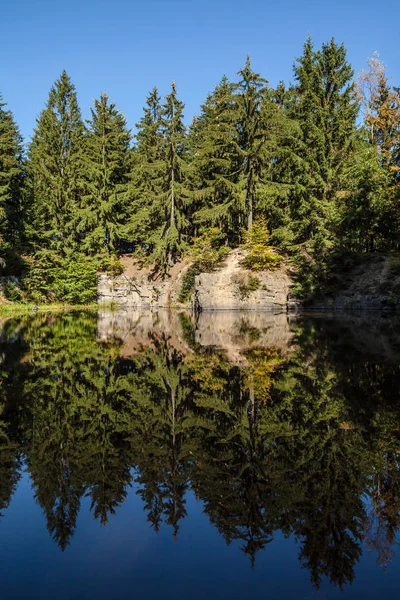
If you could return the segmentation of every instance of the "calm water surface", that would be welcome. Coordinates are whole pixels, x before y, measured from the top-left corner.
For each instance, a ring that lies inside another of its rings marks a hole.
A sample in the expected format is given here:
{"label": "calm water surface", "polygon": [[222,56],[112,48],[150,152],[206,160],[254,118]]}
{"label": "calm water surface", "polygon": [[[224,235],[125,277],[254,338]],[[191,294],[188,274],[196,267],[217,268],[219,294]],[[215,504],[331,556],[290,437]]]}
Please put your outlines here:
{"label": "calm water surface", "polygon": [[0,554],[1,598],[12,599],[218,599],[396,599],[400,592],[400,323],[391,317],[291,317],[252,312],[203,313],[196,319],[185,313],[103,312],[30,316],[0,321]]}

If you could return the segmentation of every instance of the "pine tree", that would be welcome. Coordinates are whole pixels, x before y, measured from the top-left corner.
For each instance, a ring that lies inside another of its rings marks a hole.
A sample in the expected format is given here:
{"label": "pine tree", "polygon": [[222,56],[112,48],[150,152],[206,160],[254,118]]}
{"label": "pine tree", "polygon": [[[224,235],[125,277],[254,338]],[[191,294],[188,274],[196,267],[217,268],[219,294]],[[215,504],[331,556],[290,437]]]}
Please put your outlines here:
{"label": "pine tree", "polygon": [[47,104],[38,119],[29,150],[29,172],[33,197],[29,231],[30,240],[34,249],[46,248],[64,255],[78,243],[76,231],[78,214],[78,202],[82,187],[82,156],[84,129],[75,89],[67,73],[63,71],[60,77],[51,88]]}
{"label": "pine tree", "polygon": [[23,142],[12,113],[8,110],[0,94],[0,268],[4,268],[8,260],[10,251],[17,245],[21,237],[21,198],[24,175],[23,152]]}
{"label": "pine tree", "polygon": [[391,187],[390,176],[385,170],[381,168],[379,155],[376,149],[361,138],[358,143],[359,148],[348,170],[348,192],[345,197],[341,199],[339,236],[345,248],[351,252],[367,252],[377,249],[386,249],[390,239],[392,223],[389,227],[389,218],[391,205],[388,191]]}
{"label": "pine tree", "polygon": [[86,194],[82,198],[78,231],[84,236],[81,248],[90,254],[110,253],[117,248],[122,226],[126,218],[127,207],[126,202],[128,177],[130,170],[130,144],[131,138],[125,118],[117,108],[115,104],[109,101],[107,94],[103,93],[99,100],[95,100],[91,113],[92,117],[88,122],[88,128],[85,141],[84,166]]}

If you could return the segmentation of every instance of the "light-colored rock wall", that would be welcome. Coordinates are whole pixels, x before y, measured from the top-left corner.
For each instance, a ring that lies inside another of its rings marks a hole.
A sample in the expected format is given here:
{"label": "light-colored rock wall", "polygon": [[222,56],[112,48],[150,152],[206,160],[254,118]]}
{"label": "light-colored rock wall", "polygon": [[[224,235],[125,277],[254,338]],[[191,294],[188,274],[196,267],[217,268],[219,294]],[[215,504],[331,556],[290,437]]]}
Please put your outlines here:
{"label": "light-colored rock wall", "polygon": [[148,307],[168,308],[176,304],[182,282],[182,276],[187,267],[183,266],[174,270],[170,276],[163,280],[160,278],[153,280],[146,269],[138,270],[133,274],[123,274],[117,277],[111,277],[105,274],[100,275],[98,281],[98,301],[101,303],[112,303],[129,308]]}
{"label": "light-colored rock wall", "polygon": [[[222,265],[211,273],[203,273],[196,277],[195,291],[187,306],[192,306],[195,301],[197,306],[204,310],[234,309],[257,310],[285,310],[291,282],[287,269],[283,267],[275,271],[253,273],[243,268],[240,263],[244,256],[243,250],[233,250]],[[112,303],[128,308],[150,307],[161,308],[168,308],[178,305],[178,298],[182,283],[183,276],[189,266],[180,265],[172,270],[168,278],[153,280],[148,272],[144,269],[126,273],[114,278],[100,274],[98,288],[99,303]],[[249,284],[255,289],[250,289]]]}
{"label": "light-colored rock wall", "polygon": [[[242,250],[235,250],[229,254],[222,268],[210,273],[203,273],[196,277],[196,299],[203,310],[215,309],[280,310],[286,308],[291,281],[287,270],[283,267],[274,271],[252,272],[243,268],[240,263],[245,256]],[[251,282],[257,289],[250,290]]]}

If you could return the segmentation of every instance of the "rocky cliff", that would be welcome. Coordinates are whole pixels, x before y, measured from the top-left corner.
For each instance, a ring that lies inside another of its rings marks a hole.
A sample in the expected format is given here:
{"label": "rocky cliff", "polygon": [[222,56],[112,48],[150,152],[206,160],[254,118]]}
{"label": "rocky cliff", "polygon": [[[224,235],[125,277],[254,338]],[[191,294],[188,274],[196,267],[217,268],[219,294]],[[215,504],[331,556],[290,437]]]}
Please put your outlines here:
{"label": "rocky cliff", "polygon": [[[242,250],[233,250],[228,256],[222,265],[210,273],[202,273],[196,277],[194,290],[186,306],[190,306],[196,303],[201,309],[270,310],[282,311],[286,309],[291,282],[290,276],[285,266],[275,271],[251,272],[240,265],[244,255]],[[189,266],[184,264],[176,265],[165,279],[155,278],[148,270],[139,268],[132,262],[125,265],[124,274],[113,278],[106,275],[100,275],[98,291],[100,303],[112,303],[126,307],[144,307],[167,308],[180,305],[178,298],[184,276]]]}

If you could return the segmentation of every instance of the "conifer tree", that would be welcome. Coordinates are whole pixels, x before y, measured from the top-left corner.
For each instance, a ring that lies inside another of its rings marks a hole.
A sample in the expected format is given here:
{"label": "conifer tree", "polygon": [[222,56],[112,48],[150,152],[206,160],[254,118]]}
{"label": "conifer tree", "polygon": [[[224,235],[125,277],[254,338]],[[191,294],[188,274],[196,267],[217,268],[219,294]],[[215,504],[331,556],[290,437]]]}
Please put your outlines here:
{"label": "conifer tree", "polygon": [[156,265],[164,272],[178,259],[183,250],[186,241],[188,225],[187,212],[190,201],[190,193],[186,183],[189,167],[186,134],[186,129],[183,122],[183,114],[184,104],[178,99],[175,84],[172,81],[171,92],[166,97],[160,113],[160,130],[162,135],[161,160],[150,164],[155,164],[159,173],[159,184],[156,189],[149,206],[149,220],[151,231],[147,238],[147,246]]}
{"label": "conifer tree", "polygon": [[295,95],[292,116],[298,121],[301,132],[301,141],[303,161],[299,162],[291,198],[292,231],[294,232],[294,245],[301,249],[304,258],[312,270],[316,268],[322,278],[324,262],[335,244],[336,225],[338,218],[338,197],[346,194],[346,178],[348,166],[354,155],[356,135],[356,119],[359,108],[352,79],[353,71],[346,58],[346,52],[343,45],[338,46],[333,39],[318,51],[314,51],[312,42],[309,37],[305,43],[302,57],[298,59],[295,69],[296,85],[294,89]]}
{"label": "conifer tree", "polygon": [[166,96],[162,114],[162,120],[165,150],[165,163],[163,205],[165,220],[160,231],[159,248],[167,259],[170,266],[182,250],[188,225],[186,217],[189,193],[185,185],[188,169],[186,138],[186,129],[183,122],[184,103],[178,99],[174,80],[171,85],[171,92]]}
{"label": "conifer tree", "polygon": [[21,234],[21,198],[24,173],[23,156],[23,142],[12,113],[8,110],[0,94],[0,268],[5,268],[9,251],[19,242]]}
{"label": "conifer tree", "polygon": [[117,108],[115,104],[109,101],[107,94],[102,93],[99,100],[95,100],[88,126],[85,142],[84,167],[86,192],[82,199],[80,210],[80,220],[78,229],[84,236],[81,248],[90,254],[100,254],[105,251],[109,253],[116,249],[121,232],[121,228],[126,218],[127,187],[130,168],[130,142],[131,138],[125,118]]}
{"label": "conifer tree", "polygon": [[162,192],[164,158],[165,154],[161,117],[162,108],[157,88],[155,86],[146,99],[146,104],[143,110],[144,114],[140,121],[136,124],[135,145],[132,160],[132,170],[130,183],[128,189],[128,194],[130,205],[130,211],[123,232],[126,239],[133,240],[134,244],[143,248],[148,247],[149,238],[152,234],[153,226],[152,208],[156,205],[156,200]]}
{"label": "conifer tree", "polygon": [[240,185],[242,190],[243,210],[246,217],[248,230],[252,225],[256,208],[258,187],[262,178],[262,173],[266,158],[266,146],[267,128],[263,113],[268,93],[268,82],[257,73],[252,70],[249,56],[248,55],[244,68],[239,71],[240,80],[236,87],[237,92],[239,145],[241,157],[241,180]]}
{"label": "conifer tree", "polygon": [[234,85],[224,76],[221,81],[215,88],[201,108],[200,117],[195,119],[192,125],[190,134],[193,157],[193,167],[196,175],[194,182],[196,189],[194,196],[195,208],[194,219],[200,226],[218,226],[223,229],[229,240],[235,240],[239,229],[240,201],[241,196],[238,185],[239,177],[239,164],[240,158],[238,146],[238,133],[236,124],[237,114],[237,107],[234,94]]}
{"label": "conifer tree", "polygon": [[63,255],[77,244],[76,230],[78,214],[78,201],[82,188],[82,155],[84,128],[78,103],[75,88],[66,72],[64,70],[51,89],[46,106],[38,118],[37,123],[29,150],[30,163],[29,168],[33,198],[33,204],[31,212],[29,233],[34,249],[47,248]]}

